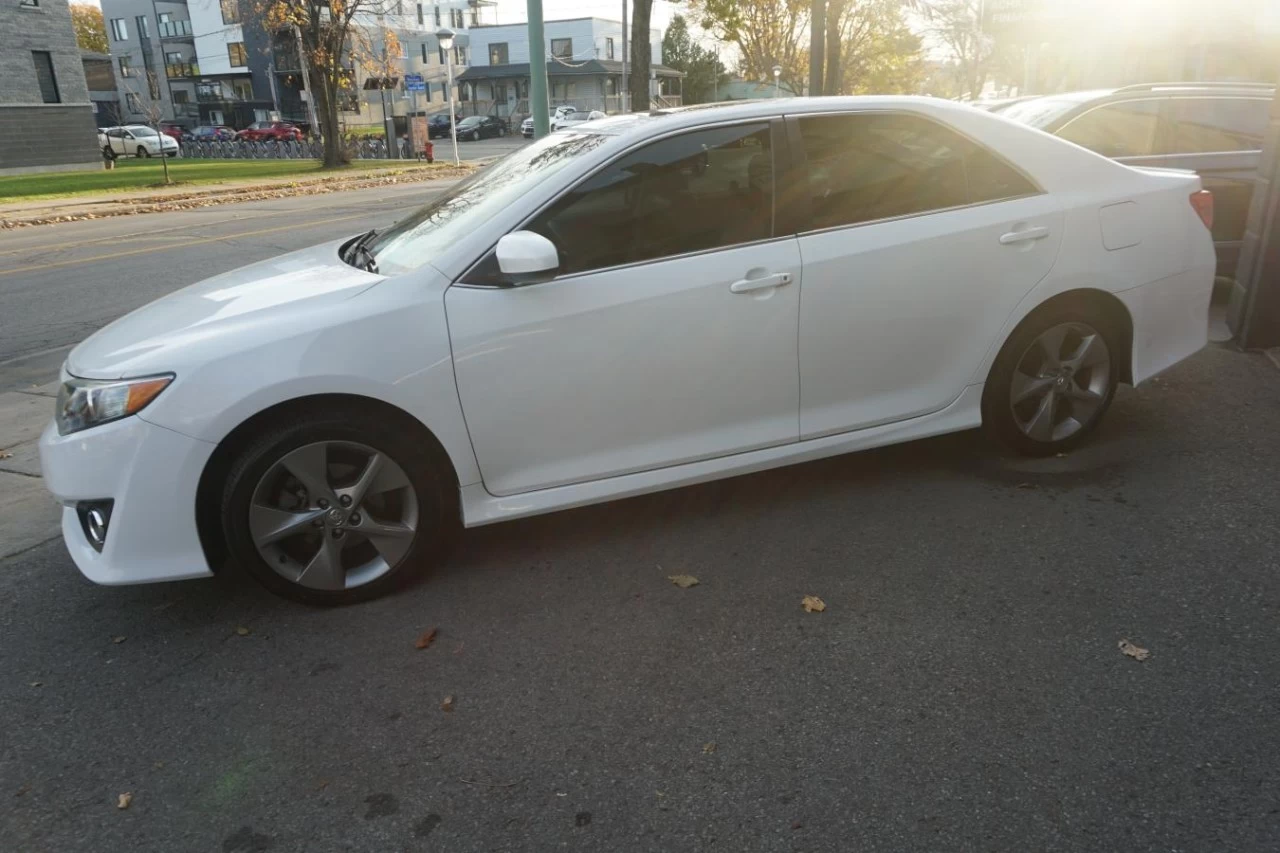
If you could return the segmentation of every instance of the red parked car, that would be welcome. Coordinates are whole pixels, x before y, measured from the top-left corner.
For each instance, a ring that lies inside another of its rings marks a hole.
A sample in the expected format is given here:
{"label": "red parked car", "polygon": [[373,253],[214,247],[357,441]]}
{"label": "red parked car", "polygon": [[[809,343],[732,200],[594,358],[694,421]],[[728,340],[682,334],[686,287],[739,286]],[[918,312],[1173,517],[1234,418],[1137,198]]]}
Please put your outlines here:
{"label": "red parked car", "polygon": [[183,136],[189,132],[183,126],[173,123],[162,123],[159,126],[159,131],[171,137],[180,143],[183,141]]}
{"label": "red parked car", "polygon": [[290,123],[281,121],[260,121],[252,124],[244,129],[237,132],[236,138],[241,140],[254,141],[270,140],[275,141],[300,141],[304,138],[302,131],[296,126]]}

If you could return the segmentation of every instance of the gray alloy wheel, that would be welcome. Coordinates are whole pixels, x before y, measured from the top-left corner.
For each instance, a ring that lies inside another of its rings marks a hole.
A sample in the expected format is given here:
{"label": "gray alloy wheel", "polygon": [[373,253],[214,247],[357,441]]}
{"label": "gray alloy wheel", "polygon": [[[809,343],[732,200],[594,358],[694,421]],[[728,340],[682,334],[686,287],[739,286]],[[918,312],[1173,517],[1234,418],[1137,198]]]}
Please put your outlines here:
{"label": "gray alloy wheel", "polygon": [[149,158],[151,156],[149,152],[142,146],[138,146],[136,153],[136,158],[140,159],[145,157]]}
{"label": "gray alloy wheel", "polygon": [[407,473],[388,455],[362,443],[336,440],[309,443],[285,454],[266,470],[254,490],[249,509],[249,533],[261,559],[286,581],[314,590],[348,590],[368,584],[392,570],[411,549],[419,521],[419,502]]}
{"label": "gray alloy wheel", "polygon": [[1093,421],[1099,410],[1109,399],[1112,386],[1111,356],[1103,335],[1086,323],[1073,321],[1052,326],[1040,334],[1026,349],[1018,360],[1010,383],[1009,405],[1015,423],[1024,436],[1036,442],[1050,443],[1069,439]]}

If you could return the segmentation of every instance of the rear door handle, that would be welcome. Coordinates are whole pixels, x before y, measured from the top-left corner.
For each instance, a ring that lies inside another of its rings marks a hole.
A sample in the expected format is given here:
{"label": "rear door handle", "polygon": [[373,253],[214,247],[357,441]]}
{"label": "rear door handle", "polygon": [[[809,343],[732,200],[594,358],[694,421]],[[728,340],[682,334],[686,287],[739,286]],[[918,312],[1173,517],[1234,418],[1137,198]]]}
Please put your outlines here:
{"label": "rear door handle", "polygon": [[1050,230],[1046,227],[1040,226],[1035,226],[1019,231],[1011,231],[1000,236],[999,241],[1002,245],[1007,245],[1041,239],[1048,236]]}
{"label": "rear door handle", "polygon": [[792,278],[791,273],[779,273],[758,278],[751,278],[739,280],[731,284],[730,289],[731,293],[745,293],[770,288],[785,286],[791,282]]}

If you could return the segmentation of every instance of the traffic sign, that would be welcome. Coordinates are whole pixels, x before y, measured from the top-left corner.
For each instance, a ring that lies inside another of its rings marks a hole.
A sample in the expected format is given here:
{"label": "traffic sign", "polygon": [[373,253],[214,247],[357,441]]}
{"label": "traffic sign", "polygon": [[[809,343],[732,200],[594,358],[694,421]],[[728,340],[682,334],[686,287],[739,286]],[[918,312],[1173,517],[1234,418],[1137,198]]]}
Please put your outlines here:
{"label": "traffic sign", "polygon": [[424,78],[418,74],[407,74],[404,76],[405,90],[412,92],[425,92],[426,88]]}

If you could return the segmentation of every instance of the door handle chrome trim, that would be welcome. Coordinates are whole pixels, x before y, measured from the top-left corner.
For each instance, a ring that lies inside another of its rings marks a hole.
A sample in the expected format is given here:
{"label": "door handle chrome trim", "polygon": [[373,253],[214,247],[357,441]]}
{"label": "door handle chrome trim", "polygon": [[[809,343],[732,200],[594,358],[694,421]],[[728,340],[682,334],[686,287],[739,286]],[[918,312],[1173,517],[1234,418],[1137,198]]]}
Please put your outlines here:
{"label": "door handle chrome trim", "polygon": [[1014,231],[1003,234],[999,238],[1000,244],[1005,245],[1015,244],[1021,242],[1041,239],[1048,236],[1050,230],[1046,227],[1041,226],[1037,226],[1018,231]]}
{"label": "door handle chrome trim", "polygon": [[791,273],[778,273],[759,278],[739,280],[731,284],[730,289],[731,293],[746,293],[769,288],[785,286],[791,282],[792,278]]}

